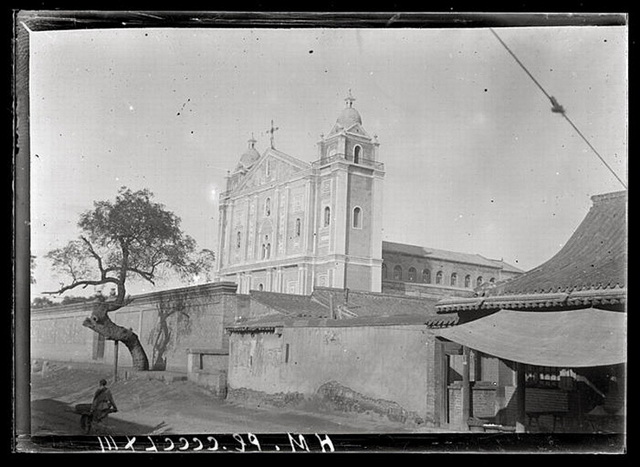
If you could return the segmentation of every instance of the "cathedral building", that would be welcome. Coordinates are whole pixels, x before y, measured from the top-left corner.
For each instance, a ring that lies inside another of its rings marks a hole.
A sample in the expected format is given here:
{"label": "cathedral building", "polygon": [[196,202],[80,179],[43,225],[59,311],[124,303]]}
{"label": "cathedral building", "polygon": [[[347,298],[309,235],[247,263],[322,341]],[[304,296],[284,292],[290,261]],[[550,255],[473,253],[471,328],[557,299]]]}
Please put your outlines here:
{"label": "cathedral building", "polygon": [[[220,194],[217,280],[237,282],[239,294],[255,290],[308,295],[318,286],[374,292],[385,292],[424,296],[433,295],[463,295],[484,281],[506,279],[524,272],[502,262],[474,255],[422,248],[382,241],[382,198],[385,169],[380,159],[378,140],[364,129],[361,115],[354,106],[355,99],[349,94],[345,100],[346,105],[326,136],[322,135],[318,143],[316,160],[310,163],[287,154],[275,148],[272,125],[271,146],[262,154],[257,151],[253,136],[234,170],[228,175],[226,190]],[[405,283],[413,283],[411,287],[399,286]]]}

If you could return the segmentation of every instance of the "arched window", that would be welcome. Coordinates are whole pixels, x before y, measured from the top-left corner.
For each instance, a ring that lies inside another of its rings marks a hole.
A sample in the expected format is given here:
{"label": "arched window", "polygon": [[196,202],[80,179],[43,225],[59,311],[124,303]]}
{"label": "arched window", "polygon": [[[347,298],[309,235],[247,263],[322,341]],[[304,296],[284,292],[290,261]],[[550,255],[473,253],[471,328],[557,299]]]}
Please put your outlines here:
{"label": "arched window", "polygon": [[240,248],[241,246],[241,232],[239,231],[238,230],[237,235],[236,244],[237,248]]}
{"label": "arched window", "polygon": [[355,207],[353,211],[353,228],[359,229],[362,228],[362,215],[361,208],[359,207]]}
{"label": "arched window", "polygon": [[264,242],[262,245],[262,259],[268,259],[270,255],[270,248],[269,235],[265,235],[264,238]]}
{"label": "arched window", "polygon": [[443,273],[442,271],[438,271],[436,275],[436,284],[442,284],[443,278]]}
{"label": "arched window", "polygon": [[261,291],[263,291],[264,287],[262,283],[261,282],[258,286],[258,290]]}
{"label": "arched window", "polygon": [[394,272],[393,279],[396,280],[402,280],[402,267],[398,265],[394,267]]}
{"label": "arched window", "polygon": [[300,237],[301,235],[301,220],[300,218],[296,218],[295,225],[295,235],[296,237]]}
{"label": "arched window", "polygon": [[450,281],[450,285],[453,287],[457,286],[457,273],[452,273],[451,276]]}
{"label": "arched window", "polygon": [[491,277],[489,281],[491,284],[495,284],[496,280],[494,277]]}
{"label": "arched window", "polygon": [[324,226],[326,227],[330,225],[331,216],[330,207],[326,206],[324,210]]}
{"label": "arched window", "polygon": [[431,274],[429,269],[423,269],[422,274],[422,282],[427,284],[431,283]]}
{"label": "arched window", "polygon": [[412,267],[408,269],[408,280],[411,282],[416,282],[417,274],[416,269]]}
{"label": "arched window", "polygon": [[265,216],[270,216],[271,210],[271,202],[270,198],[266,198],[265,203]]}
{"label": "arched window", "polygon": [[476,281],[476,286],[478,287],[482,285],[483,281],[483,280],[482,276],[479,276]]}
{"label": "arched window", "polygon": [[383,263],[382,266],[382,279],[387,279],[387,268],[386,264]]}
{"label": "arched window", "polygon": [[464,287],[466,288],[470,288],[471,286],[471,277],[470,275],[466,275],[464,281]]}
{"label": "arched window", "polygon": [[357,145],[354,148],[353,157],[354,163],[357,164],[360,162],[361,154],[362,150],[361,146]]}

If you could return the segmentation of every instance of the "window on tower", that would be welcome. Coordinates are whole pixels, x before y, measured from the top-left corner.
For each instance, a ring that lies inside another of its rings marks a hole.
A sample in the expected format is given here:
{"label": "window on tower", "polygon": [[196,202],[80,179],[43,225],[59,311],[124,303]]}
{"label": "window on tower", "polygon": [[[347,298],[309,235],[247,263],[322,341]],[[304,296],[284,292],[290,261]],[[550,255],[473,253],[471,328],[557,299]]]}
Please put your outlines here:
{"label": "window on tower", "polygon": [[296,237],[300,237],[301,235],[301,220],[300,218],[296,218],[295,225],[295,235]]}
{"label": "window on tower", "polygon": [[482,276],[480,276],[477,278],[476,285],[477,287],[481,286],[483,284],[483,280]]}
{"label": "window on tower", "polygon": [[450,281],[450,285],[453,287],[457,286],[457,273],[452,273],[451,276]]}
{"label": "window on tower", "polygon": [[357,164],[360,162],[361,154],[362,150],[361,146],[357,145],[354,148],[353,157],[354,163]]}
{"label": "window on tower", "polygon": [[471,286],[471,276],[466,274],[464,282],[464,287],[466,288],[470,288]]}
{"label": "window on tower", "polygon": [[442,271],[438,271],[436,275],[436,284],[442,284],[443,278],[443,273]]}
{"label": "window on tower", "polygon": [[239,248],[241,247],[241,232],[239,231],[237,232],[236,247]]}
{"label": "window on tower", "polygon": [[355,207],[353,211],[353,228],[359,229],[362,228],[362,211],[360,207]]}
{"label": "window on tower", "polygon": [[324,210],[324,226],[326,227],[330,225],[331,217],[331,212],[330,207],[326,206]]}

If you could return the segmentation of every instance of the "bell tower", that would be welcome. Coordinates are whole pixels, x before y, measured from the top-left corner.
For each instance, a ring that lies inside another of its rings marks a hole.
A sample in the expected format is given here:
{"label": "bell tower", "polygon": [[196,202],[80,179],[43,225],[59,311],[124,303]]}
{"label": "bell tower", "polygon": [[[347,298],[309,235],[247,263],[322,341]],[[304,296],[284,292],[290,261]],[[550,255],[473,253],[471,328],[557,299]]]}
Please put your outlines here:
{"label": "bell tower", "polygon": [[379,160],[379,144],[376,137],[371,137],[363,127],[361,115],[354,106],[355,99],[350,90],[345,100],[345,106],[327,136],[322,135],[318,145],[318,160],[313,164],[317,175],[315,213],[316,217],[314,285],[381,292],[382,242],[382,183],[384,176],[384,166]]}

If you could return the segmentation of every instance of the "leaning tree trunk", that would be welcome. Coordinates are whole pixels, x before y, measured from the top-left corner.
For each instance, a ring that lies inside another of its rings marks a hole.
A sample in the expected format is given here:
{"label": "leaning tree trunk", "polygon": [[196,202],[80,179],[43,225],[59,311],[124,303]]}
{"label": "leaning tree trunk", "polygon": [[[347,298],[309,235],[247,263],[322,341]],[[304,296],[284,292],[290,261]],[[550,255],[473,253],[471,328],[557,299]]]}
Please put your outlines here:
{"label": "leaning tree trunk", "polygon": [[134,369],[142,371],[149,370],[149,364],[147,356],[143,348],[137,335],[130,329],[117,325],[109,318],[107,304],[103,303],[99,303],[94,306],[91,316],[84,320],[83,325],[101,335],[107,339],[122,342],[128,349],[132,357]]}

